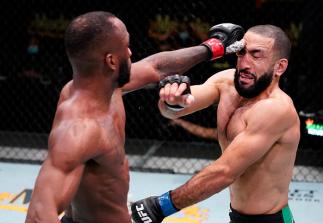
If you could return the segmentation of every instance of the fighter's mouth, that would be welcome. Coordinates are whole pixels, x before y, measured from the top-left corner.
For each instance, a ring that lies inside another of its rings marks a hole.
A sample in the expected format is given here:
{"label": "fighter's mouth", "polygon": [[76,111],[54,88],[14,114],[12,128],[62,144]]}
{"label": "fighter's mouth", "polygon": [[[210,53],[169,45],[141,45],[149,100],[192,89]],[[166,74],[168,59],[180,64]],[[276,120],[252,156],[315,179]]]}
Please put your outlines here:
{"label": "fighter's mouth", "polygon": [[247,79],[254,79],[255,78],[254,75],[250,74],[251,73],[240,72],[239,76],[240,74],[240,78]]}

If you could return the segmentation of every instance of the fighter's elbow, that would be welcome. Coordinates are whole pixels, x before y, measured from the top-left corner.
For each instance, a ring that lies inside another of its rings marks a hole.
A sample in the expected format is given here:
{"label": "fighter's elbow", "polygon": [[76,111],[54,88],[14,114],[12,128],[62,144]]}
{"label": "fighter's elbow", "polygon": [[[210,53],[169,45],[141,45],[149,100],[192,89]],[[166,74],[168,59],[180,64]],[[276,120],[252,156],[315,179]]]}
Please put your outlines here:
{"label": "fighter's elbow", "polygon": [[26,219],[25,223],[39,223],[44,222],[45,218],[43,216],[44,211],[39,208],[33,208],[31,211],[29,207],[29,209],[26,217]]}
{"label": "fighter's elbow", "polygon": [[234,172],[230,166],[226,165],[219,165],[218,168],[220,178],[219,178],[222,183],[221,184],[223,187],[224,188],[229,186],[235,181],[236,177],[235,173]]}

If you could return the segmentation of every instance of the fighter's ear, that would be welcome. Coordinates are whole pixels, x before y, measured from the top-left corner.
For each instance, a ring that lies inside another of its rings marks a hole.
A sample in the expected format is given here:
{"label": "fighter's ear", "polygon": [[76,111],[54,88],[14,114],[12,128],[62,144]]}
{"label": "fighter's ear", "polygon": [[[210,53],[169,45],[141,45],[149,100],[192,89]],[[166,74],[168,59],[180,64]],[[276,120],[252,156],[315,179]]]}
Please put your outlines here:
{"label": "fighter's ear", "polygon": [[117,65],[118,61],[116,55],[110,54],[106,54],[105,58],[105,62],[109,68],[110,67],[112,70],[116,70],[118,66]]}
{"label": "fighter's ear", "polygon": [[274,68],[274,71],[277,76],[281,76],[286,70],[288,66],[288,60],[284,58],[282,59],[278,59],[280,60],[276,61]]}

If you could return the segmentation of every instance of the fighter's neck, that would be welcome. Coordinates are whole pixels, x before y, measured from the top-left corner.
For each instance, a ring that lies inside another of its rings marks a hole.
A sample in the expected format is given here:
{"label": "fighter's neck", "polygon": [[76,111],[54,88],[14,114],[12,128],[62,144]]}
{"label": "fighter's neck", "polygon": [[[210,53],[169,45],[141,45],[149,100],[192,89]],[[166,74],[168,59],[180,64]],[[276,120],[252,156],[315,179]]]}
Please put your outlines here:
{"label": "fighter's neck", "polygon": [[106,101],[110,99],[114,91],[117,87],[115,83],[108,79],[100,78],[96,77],[90,78],[82,78],[76,76],[76,74],[73,78],[73,82],[72,83],[75,93],[80,94],[85,97],[92,98],[96,100],[101,100],[106,102]]}
{"label": "fighter's neck", "polygon": [[246,105],[255,103],[256,102],[265,99],[270,98],[273,92],[277,90],[279,90],[279,88],[278,84],[274,83],[272,83],[262,92],[258,95],[252,98],[245,98],[240,96],[240,104]]}

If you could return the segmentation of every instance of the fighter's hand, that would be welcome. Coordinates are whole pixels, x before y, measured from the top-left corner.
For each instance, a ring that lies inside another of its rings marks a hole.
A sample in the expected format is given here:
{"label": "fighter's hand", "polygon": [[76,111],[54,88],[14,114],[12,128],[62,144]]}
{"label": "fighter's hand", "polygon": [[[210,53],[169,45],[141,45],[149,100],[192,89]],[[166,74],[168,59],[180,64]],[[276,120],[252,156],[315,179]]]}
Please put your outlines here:
{"label": "fighter's hand", "polygon": [[160,99],[160,100],[164,102],[168,109],[175,111],[179,111],[188,106],[194,101],[194,97],[191,95],[190,86],[190,79],[186,76],[182,76],[175,74],[177,75],[172,75],[167,77],[160,81],[159,85],[160,93],[159,91]]}
{"label": "fighter's hand", "polygon": [[[209,58],[212,60],[219,58],[226,54],[233,53],[240,51],[244,46],[244,41],[239,42],[243,37],[244,33],[244,29],[240,26],[235,24],[229,23],[224,23],[213,26],[208,32],[209,39],[202,43],[202,45],[207,47],[209,51]],[[236,44],[232,46],[231,47],[232,44]]]}
{"label": "fighter's hand", "polygon": [[137,223],[161,223],[165,217],[166,217],[178,211],[173,205],[173,204],[170,197],[170,192],[168,192],[160,196],[154,196],[143,199],[135,202],[131,204],[131,213],[133,221]]}

